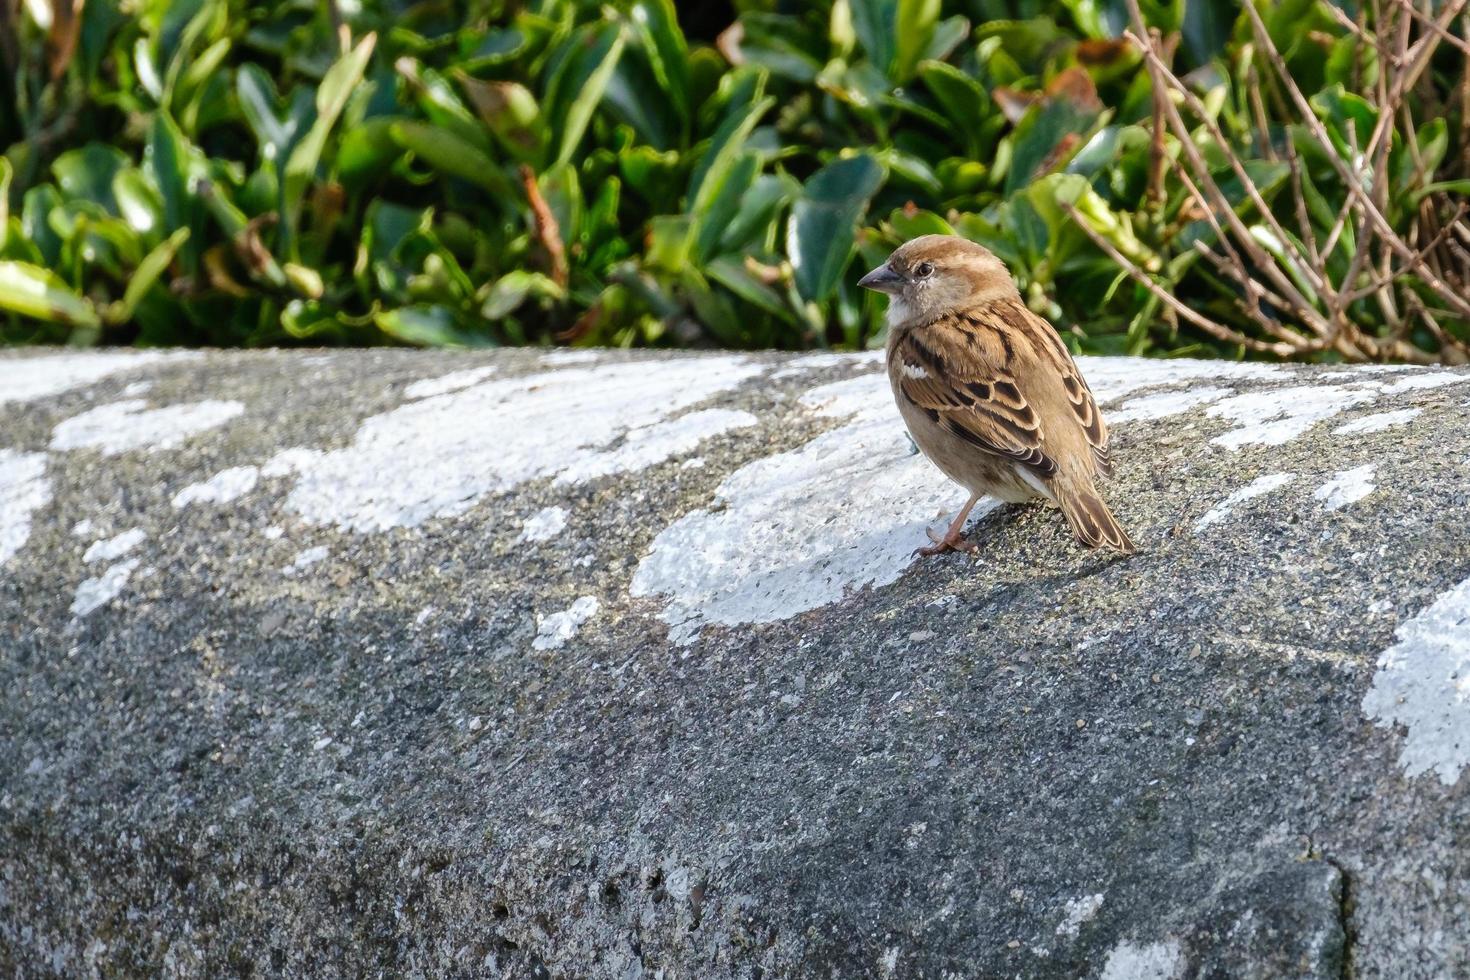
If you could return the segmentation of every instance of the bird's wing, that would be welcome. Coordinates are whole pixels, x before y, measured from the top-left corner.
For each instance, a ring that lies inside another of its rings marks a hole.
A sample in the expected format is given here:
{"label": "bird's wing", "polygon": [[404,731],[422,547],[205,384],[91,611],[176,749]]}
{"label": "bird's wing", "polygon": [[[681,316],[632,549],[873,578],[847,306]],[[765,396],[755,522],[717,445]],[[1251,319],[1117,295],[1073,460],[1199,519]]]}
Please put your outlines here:
{"label": "bird's wing", "polygon": [[987,331],[972,329],[963,317],[950,316],[905,332],[892,349],[901,396],[924,412],[945,430],[985,451],[1012,459],[1039,477],[1050,478],[1058,471],[1056,461],[1046,453],[1039,417],[1023,393],[1019,381],[1004,358],[992,356],[1005,351],[1010,338],[986,336]]}
{"label": "bird's wing", "polygon": [[1057,473],[1056,451],[1076,437],[1056,427],[1073,421],[1089,448],[1099,472],[1108,473],[1107,430],[1090,390],[1054,328],[1019,302],[1005,302],[953,314],[906,332],[894,346],[902,396],[927,413],[945,429],[980,448],[1013,459],[1038,476],[1048,479]]}
{"label": "bird's wing", "polygon": [[1109,437],[1105,421],[1095,402],[1093,395],[1061,338],[1050,324],[1018,302],[1007,305],[1004,315],[1012,319],[1024,319],[1031,328],[1028,335],[1043,343],[1043,357],[1057,370],[1066,399],[1091,448],[1097,471],[1105,476],[1111,475],[1112,463],[1108,447]]}

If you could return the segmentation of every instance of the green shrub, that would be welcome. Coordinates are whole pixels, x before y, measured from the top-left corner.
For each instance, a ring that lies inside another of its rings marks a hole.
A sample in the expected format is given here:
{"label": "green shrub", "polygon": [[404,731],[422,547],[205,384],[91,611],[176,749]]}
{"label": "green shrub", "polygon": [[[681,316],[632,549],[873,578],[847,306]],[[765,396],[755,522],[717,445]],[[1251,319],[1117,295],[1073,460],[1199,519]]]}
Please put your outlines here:
{"label": "green shrub", "polygon": [[1257,354],[1325,359],[1461,359],[1469,333],[1470,240],[1459,205],[1470,178],[1464,2],[1443,4],[1438,25],[1402,0],[1346,15],[1323,0],[1290,0],[1254,17],[1234,4],[1019,0],[790,0],[738,3],[738,18],[711,38],[686,37],[671,0],[254,4],[228,0],[89,0],[74,17],[74,0],[28,0],[0,46],[0,270],[2,340],[249,346],[288,343],[465,345],[540,342],[804,347],[868,345],[880,328],[881,304],[853,281],[903,238],[951,230],[985,243],[1012,265],[1028,301],[1085,351]]}

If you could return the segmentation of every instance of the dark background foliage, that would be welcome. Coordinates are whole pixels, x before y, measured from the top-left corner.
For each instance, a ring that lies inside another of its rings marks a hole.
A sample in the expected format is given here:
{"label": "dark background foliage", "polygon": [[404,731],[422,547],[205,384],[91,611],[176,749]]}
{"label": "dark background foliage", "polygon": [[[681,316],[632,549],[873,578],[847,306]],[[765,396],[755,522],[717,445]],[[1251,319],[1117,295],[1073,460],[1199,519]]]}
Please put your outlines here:
{"label": "dark background foliage", "polygon": [[881,302],[853,284],[895,244],[921,232],[957,232],[987,244],[1013,267],[1028,302],[1082,351],[1461,361],[1470,334],[1464,192],[1470,185],[1465,3],[1279,3],[954,0],[772,0],[675,6],[668,0],[242,2],[237,0],[0,0],[0,338],[7,342],[216,345],[577,343],[796,348],[869,345],[881,326]]}

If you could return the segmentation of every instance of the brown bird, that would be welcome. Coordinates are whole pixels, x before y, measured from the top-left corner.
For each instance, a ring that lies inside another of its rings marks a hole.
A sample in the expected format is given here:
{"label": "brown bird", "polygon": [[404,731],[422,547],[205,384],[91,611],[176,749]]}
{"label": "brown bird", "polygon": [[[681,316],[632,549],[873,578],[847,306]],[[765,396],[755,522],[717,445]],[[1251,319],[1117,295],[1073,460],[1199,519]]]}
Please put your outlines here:
{"label": "brown bird", "polygon": [[929,531],[934,547],[919,549],[923,555],[975,548],[963,542],[963,525],[977,499],[985,494],[1013,504],[1041,498],[1057,503],[1081,544],[1132,553],[1134,545],[1096,491],[1096,478],[1111,473],[1107,428],[1085,381],[1054,327],[1026,307],[1005,265],[986,248],[959,237],[931,235],[908,241],[858,284],[889,295],[887,368],[899,410],[918,448],[949,477],[969,490],[971,495],[942,538]]}

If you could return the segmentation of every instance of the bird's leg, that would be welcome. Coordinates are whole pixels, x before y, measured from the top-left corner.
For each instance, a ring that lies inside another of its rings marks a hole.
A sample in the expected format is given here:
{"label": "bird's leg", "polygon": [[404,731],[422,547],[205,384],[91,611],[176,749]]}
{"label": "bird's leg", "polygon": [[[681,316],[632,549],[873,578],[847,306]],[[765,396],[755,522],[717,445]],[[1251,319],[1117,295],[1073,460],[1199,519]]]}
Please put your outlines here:
{"label": "bird's leg", "polygon": [[972,494],[942,537],[936,535],[932,529],[926,527],[926,532],[935,545],[919,548],[916,553],[926,557],[950,551],[963,551],[967,553],[973,553],[979,549],[975,543],[964,540],[963,529],[967,518],[981,494]]}

